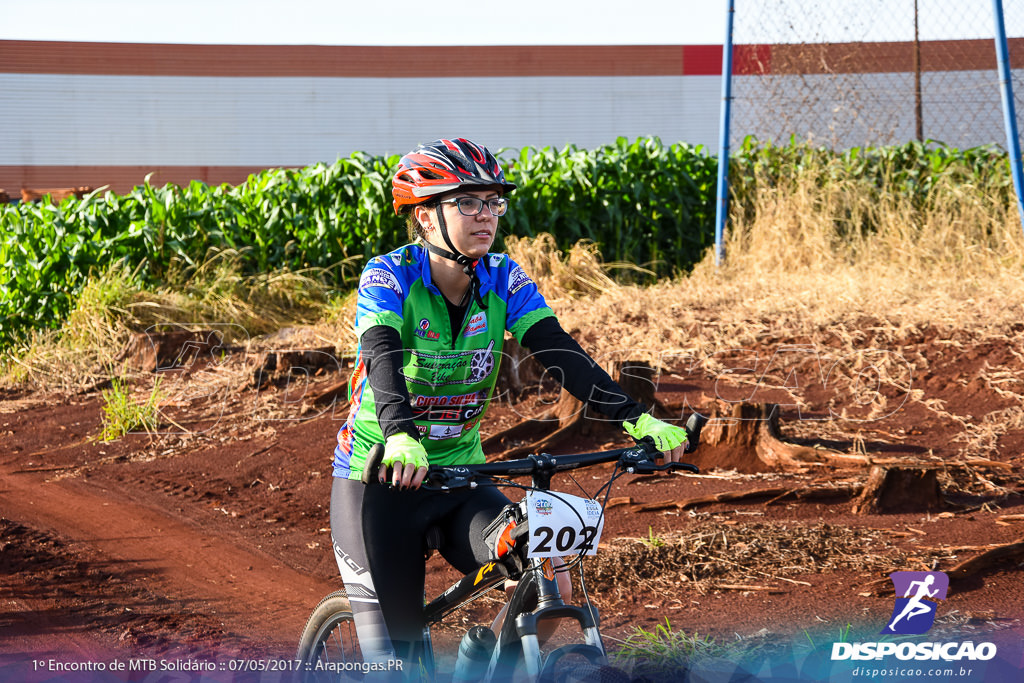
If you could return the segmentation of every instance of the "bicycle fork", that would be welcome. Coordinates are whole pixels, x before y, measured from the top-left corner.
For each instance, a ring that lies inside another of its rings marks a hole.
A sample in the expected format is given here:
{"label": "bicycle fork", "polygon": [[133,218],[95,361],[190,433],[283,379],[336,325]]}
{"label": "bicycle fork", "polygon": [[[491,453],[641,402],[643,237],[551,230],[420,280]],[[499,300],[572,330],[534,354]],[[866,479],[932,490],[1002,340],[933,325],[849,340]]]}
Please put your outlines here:
{"label": "bicycle fork", "polygon": [[[526,671],[531,679],[535,679],[542,674],[542,665],[538,626],[541,621],[569,618],[579,623],[584,637],[584,642],[603,660],[606,656],[599,630],[599,620],[597,608],[590,604],[585,607],[564,604],[555,577],[545,575],[543,558],[532,558],[532,570],[526,573],[510,599],[506,621],[501,630],[501,636],[487,673],[487,680],[493,680],[498,666],[507,667],[509,671],[514,666],[515,648],[508,647],[517,640],[520,644]],[[525,604],[533,595],[537,595],[537,607],[528,612]]]}

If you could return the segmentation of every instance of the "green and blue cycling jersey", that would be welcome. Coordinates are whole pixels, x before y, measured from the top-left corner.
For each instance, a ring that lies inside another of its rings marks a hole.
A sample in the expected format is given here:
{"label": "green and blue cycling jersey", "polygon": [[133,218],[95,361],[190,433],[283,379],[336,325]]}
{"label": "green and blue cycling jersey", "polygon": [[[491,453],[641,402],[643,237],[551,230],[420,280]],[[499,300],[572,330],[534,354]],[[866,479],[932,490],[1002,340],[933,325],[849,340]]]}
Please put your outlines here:
{"label": "green and blue cycling jersey", "polygon": [[[362,274],[358,288],[355,330],[358,338],[375,326],[388,326],[398,331],[402,342],[401,373],[408,391],[414,422],[431,464],[447,465],[485,462],[478,427],[494,392],[506,329],[519,340],[537,321],[555,316],[528,275],[505,254],[489,254],[477,261],[475,268],[480,284],[479,295],[485,307],[473,298],[462,320],[453,325],[445,299],[431,280],[429,255],[421,245],[411,244],[370,260]],[[374,392],[369,383],[361,342],[350,386],[350,410],[344,426],[340,429],[334,454],[334,477],[359,478],[370,447],[385,440],[378,419]]]}

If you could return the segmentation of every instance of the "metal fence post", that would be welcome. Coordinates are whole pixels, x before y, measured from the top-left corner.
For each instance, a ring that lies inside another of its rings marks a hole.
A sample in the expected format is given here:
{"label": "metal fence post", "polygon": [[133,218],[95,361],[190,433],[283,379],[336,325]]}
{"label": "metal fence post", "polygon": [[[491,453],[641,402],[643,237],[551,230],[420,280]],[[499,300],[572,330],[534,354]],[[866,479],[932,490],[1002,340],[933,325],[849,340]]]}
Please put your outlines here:
{"label": "metal fence post", "polygon": [[728,174],[729,156],[731,85],[732,77],[734,0],[729,0],[727,8],[725,43],[723,47],[722,70],[722,95],[718,165],[715,237],[715,265],[719,267],[725,256],[723,237],[724,229],[727,218],[728,200]]}
{"label": "metal fence post", "polygon": [[1008,50],[1003,11],[1002,0],[993,0],[993,9],[995,24],[995,44],[998,62],[1005,127],[1011,171],[1018,205],[1018,209],[1024,230],[1024,204],[1022,200],[1024,185],[1022,181],[1021,152],[1017,124]]}

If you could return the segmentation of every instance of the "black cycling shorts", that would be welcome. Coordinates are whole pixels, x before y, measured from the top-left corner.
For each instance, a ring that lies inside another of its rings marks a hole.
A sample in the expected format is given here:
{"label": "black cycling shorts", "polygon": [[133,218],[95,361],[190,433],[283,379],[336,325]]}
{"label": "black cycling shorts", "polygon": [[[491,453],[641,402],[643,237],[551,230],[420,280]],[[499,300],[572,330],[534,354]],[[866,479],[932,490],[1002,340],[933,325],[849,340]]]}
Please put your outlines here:
{"label": "black cycling shorts", "polygon": [[422,640],[425,569],[424,553],[428,531],[436,526],[441,536],[438,552],[459,571],[467,574],[490,560],[492,551],[484,545],[482,531],[510,501],[500,490],[490,487],[441,492],[418,489],[402,491],[383,485],[365,485],[359,480],[334,478],[331,500],[331,527],[336,556],[353,610],[359,642],[365,660],[396,655],[405,659],[414,653]]}

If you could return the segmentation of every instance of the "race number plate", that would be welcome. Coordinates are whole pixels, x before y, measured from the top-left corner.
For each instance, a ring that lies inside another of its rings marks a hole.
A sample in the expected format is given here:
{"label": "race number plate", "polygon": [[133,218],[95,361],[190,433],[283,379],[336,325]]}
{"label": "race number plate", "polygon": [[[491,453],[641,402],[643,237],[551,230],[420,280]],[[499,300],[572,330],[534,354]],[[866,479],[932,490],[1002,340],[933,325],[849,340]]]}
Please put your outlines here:
{"label": "race number plate", "polygon": [[594,555],[603,529],[604,520],[601,507],[597,501],[562,493],[556,494],[534,491],[527,493],[527,511],[530,536],[528,556],[533,557],[552,557],[582,553]]}

